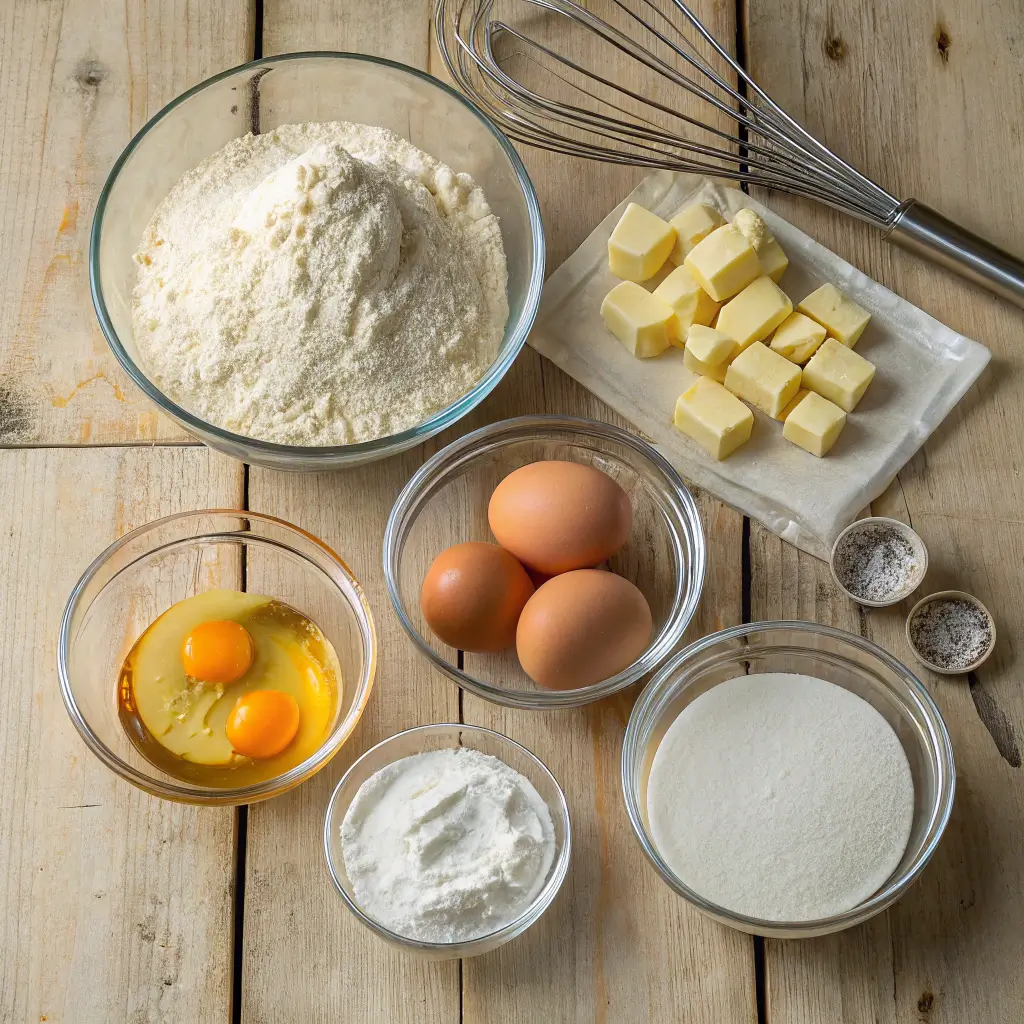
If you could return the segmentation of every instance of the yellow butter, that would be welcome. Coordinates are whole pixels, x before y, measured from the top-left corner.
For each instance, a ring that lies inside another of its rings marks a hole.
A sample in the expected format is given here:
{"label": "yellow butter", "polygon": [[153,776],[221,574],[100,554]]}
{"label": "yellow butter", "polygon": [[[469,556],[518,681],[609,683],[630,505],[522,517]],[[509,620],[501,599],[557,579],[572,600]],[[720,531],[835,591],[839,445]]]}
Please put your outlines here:
{"label": "yellow butter", "polygon": [[684,365],[692,371],[722,383],[725,377],[729,361],[739,348],[732,339],[712,328],[695,324],[689,331],[684,352]]}
{"label": "yellow butter", "polygon": [[725,380],[725,386],[736,395],[756,406],[770,416],[777,417],[796,395],[800,386],[801,372],[799,367],[772,351],[761,342],[755,342],[742,352],[730,363]]}
{"label": "yellow butter", "polygon": [[694,325],[687,334],[686,349],[692,352],[693,356],[702,362],[710,366],[718,366],[723,365],[730,361],[738,351],[738,347],[735,341],[718,330],[706,326]]}
{"label": "yellow butter", "polygon": [[761,275],[761,266],[755,251],[740,231],[730,223],[717,228],[695,245],[685,258],[684,264],[704,290],[717,302],[729,299]]}
{"label": "yellow butter", "polygon": [[772,234],[764,220],[755,211],[745,208],[740,210],[734,215],[732,223],[743,233],[757,253],[764,274],[778,283],[790,262],[781,246]]}
{"label": "yellow butter", "polygon": [[765,276],[760,276],[722,306],[715,325],[716,329],[734,339],[742,351],[754,342],[767,338],[792,312],[791,301],[772,280]]}
{"label": "yellow butter", "polygon": [[670,256],[673,262],[680,266],[694,246],[716,228],[724,224],[725,220],[718,211],[711,207],[700,204],[693,204],[683,210],[668,221],[676,232],[676,240]]}
{"label": "yellow butter", "polygon": [[873,378],[875,371],[874,365],[836,339],[828,337],[804,368],[802,382],[804,387],[831,401],[847,412],[853,411]]}
{"label": "yellow butter", "polygon": [[798,311],[804,313],[824,327],[829,335],[837,339],[849,348],[853,348],[870,320],[870,314],[843,294],[838,288],[831,284],[824,284],[809,295],[797,306]]}
{"label": "yellow butter", "polygon": [[697,442],[713,459],[722,460],[750,438],[753,426],[753,416],[750,410],[719,383],[702,375],[677,401],[674,416],[674,426]]}
{"label": "yellow butter", "polygon": [[793,311],[777,328],[771,339],[769,348],[793,362],[802,365],[815,353],[826,337],[826,329],[800,311]]}
{"label": "yellow butter", "polygon": [[647,358],[659,355],[669,347],[673,320],[675,315],[670,307],[638,284],[624,280],[612,289],[602,302],[601,315],[609,329],[630,353],[639,358]]}
{"label": "yellow butter", "polygon": [[683,347],[692,324],[709,325],[714,319],[720,307],[700,286],[685,267],[679,266],[672,270],[653,291],[653,295],[671,307],[675,315],[672,334],[670,340],[679,347]]}
{"label": "yellow butter", "polygon": [[846,422],[846,413],[832,402],[813,392],[809,392],[786,419],[783,428],[783,437],[819,458],[824,456],[833,446],[838,438]]}
{"label": "yellow butter", "polygon": [[724,382],[726,372],[728,364],[712,365],[704,362],[695,356],[692,350],[688,347],[683,350],[683,364],[694,373],[708,377],[720,383]]}
{"label": "yellow butter", "polygon": [[793,399],[774,418],[781,422],[785,422],[789,415],[806,396],[813,393],[805,389],[800,388]]}
{"label": "yellow butter", "polygon": [[650,278],[662,267],[672,250],[676,236],[675,229],[661,218],[635,203],[629,203],[608,240],[609,267],[613,275],[629,281],[640,282]]}

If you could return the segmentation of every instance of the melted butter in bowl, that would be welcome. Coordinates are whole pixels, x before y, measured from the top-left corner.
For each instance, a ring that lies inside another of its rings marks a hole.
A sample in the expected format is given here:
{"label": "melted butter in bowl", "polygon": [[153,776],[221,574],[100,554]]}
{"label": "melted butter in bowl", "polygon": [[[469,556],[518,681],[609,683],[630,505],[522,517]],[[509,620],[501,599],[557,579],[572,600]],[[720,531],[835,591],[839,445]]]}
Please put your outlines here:
{"label": "melted butter in bowl", "polygon": [[[227,590],[210,590],[177,603],[155,619],[133,646],[123,663],[118,684],[119,719],[133,744],[154,765],[181,780],[213,787],[236,787],[270,779],[303,762],[319,748],[331,730],[340,702],[342,682],[340,665],[333,647],[315,624],[291,606],[267,596]],[[248,757],[238,751],[229,739],[229,733],[241,747],[240,735],[277,752],[265,757]],[[298,724],[285,722],[276,709],[284,705],[298,708]],[[239,703],[263,709],[262,717],[238,715]],[[240,634],[251,639],[250,649],[230,647]],[[276,702],[258,701],[268,690],[278,695]],[[206,678],[189,675],[185,666],[203,674]],[[192,642],[191,659],[185,642]]]}

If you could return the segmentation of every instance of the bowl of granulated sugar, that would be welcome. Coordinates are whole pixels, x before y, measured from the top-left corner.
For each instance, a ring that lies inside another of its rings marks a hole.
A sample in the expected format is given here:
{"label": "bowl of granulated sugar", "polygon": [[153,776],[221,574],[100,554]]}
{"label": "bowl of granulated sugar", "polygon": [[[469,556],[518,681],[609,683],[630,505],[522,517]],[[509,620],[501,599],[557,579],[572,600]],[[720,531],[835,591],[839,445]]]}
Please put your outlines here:
{"label": "bowl of granulated sugar", "polygon": [[912,528],[897,520],[886,517],[869,517],[855,522],[845,529],[836,540],[831,553],[830,568],[835,582],[848,597],[860,604],[871,607],[884,607],[892,605],[910,596],[923,581],[928,567],[928,555],[923,540]]}

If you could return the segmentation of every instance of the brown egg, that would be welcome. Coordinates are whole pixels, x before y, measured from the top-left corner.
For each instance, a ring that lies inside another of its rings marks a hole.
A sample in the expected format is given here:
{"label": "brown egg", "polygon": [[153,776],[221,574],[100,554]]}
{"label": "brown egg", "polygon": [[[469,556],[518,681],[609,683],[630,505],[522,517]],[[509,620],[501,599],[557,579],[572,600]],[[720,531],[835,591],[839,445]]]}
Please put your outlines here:
{"label": "brown egg", "polygon": [[483,542],[466,542],[447,548],[438,555],[428,571],[421,589],[421,609],[431,629],[439,639],[453,647],[472,652],[493,652],[509,647],[515,642],[517,621],[534,588],[524,568],[512,555],[497,545]]}
{"label": "brown egg", "polygon": [[517,653],[524,671],[541,686],[551,689],[573,689],[599,682],[625,669],[637,659],[647,647],[652,628],[652,617],[648,603],[638,588],[620,576],[602,570],[582,569],[555,576],[536,591],[522,610],[516,634]]}
{"label": "brown egg", "polygon": [[615,554],[629,538],[632,521],[632,509],[628,495],[611,477],[594,467],[566,461],[539,461],[519,468],[503,479],[492,494],[488,509],[489,524],[497,540],[529,569],[551,576],[574,569],[594,566]]}

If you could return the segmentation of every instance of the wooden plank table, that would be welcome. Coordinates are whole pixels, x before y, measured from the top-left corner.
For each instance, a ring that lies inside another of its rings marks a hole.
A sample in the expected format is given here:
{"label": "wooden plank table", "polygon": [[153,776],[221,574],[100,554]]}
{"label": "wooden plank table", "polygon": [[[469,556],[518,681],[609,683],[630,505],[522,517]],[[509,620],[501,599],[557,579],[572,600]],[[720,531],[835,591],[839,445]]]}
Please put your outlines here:
{"label": "wooden plank table", "polygon": [[[287,475],[243,467],[194,444],[132,388],[107,350],[88,302],[87,235],[98,192],[119,149],[163,103],[209,74],[257,55],[304,49],[347,49],[384,55],[444,75],[430,35],[430,0],[129,0],[118,8],[72,0],[7,0],[0,11],[0,183],[4,211],[0,235],[0,464],[7,499],[0,513],[8,566],[0,581],[0,782],[0,1020],[6,1023],[396,1021],[789,1023],[1024,1022],[1021,934],[1024,929],[1024,701],[1013,665],[1024,636],[1017,581],[1024,558],[1024,399],[1021,312],[887,247],[870,231],[805,203],[769,196],[771,205],[869,274],[994,351],[993,366],[874,508],[914,522],[933,554],[927,589],[955,585],[976,593],[996,611],[1001,639],[993,660],[971,678],[925,678],[951,729],[959,771],[956,812],[937,856],[913,891],[886,915],[841,936],[798,943],[755,940],[707,921],[667,891],[641,856],[624,814],[617,778],[620,741],[635,691],[575,712],[508,711],[459,693],[415,656],[388,607],[378,562],[384,519],[399,488],[429,453],[467,427],[522,411],[553,411],[615,419],[602,404],[527,348],[494,396],[454,432],[404,456],[342,475]],[[354,740],[318,777],[282,798],[241,811],[196,809],[157,802],[111,777],[75,736],[56,691],[55,632],[68,589],[96,551],[123,531],[173,510],[214,506],[260,509],[299,523],[345,553],[374,604],[382,647],[377,688]],[[818,136],[886,185],[929,202],[1011,248],[1024,249],[1024,213],[1015,172],[1024,159],[1023,7],[1014,0],[942,8],[892,0],[699,1],[696,7],[721,40],[737,40],[754,75]],[[326,877],[318,837],[327,796],[340,774],[366,746],[410,724],[461,718],[519,738],[547,762],[566,787],[577,836],[571,875],[553,909],[522,938],[489,955],[461,963],[427,964],[399,956],[375,941],[343,910]],[[747,619],[794,617],[833,623],[868,636],[908,660],[901,624],[908,608],[863,612],[836,593],[826,568],[704,494],[699,496],[713,566],[693,636]],[[557,266],[640,175],[526,151],[549,235],[549,268]]]}

